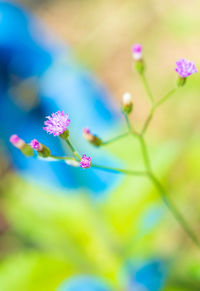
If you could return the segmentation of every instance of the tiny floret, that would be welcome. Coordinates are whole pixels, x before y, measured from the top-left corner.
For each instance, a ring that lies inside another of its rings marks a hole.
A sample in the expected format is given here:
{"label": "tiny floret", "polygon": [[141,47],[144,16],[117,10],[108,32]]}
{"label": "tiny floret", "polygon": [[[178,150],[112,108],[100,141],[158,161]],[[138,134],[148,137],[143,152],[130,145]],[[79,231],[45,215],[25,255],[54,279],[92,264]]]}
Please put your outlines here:
{"label": "tiny floret", "polygon": [[80,164],[80,167],[85,168],[89,168],[91,165],[91,157],[88,157],[84,154],[82,157]]}
{"label": "tiny floret", "polygon": [[16,134],[12,135],[11,135],[9,140],[13,146],[14,146],[19,149],[21,149],[25,144],[25,142]]}
{"label": "tiny floret", "polygon": [[33,139],[30,143],[31,147],[36,150],[38,150],[36,151],[42,150],[42,146],[38,141],[37,139]]}
{"label": "tiny floret", "polygon": [[53,134],[54,136],[58,136],[64,133],[67,129],[70,123],[70,119],[68,118],[68,114],[64,114],[64,111],[57,111],[56,113],[52,113],[51,116],[48,116],[46,117],[48,120],[44,122],[45,126],[45,127],[42,128],[48,132],[46,133]]}
{"label": "tiny floret", "polygon": [[142,45],[140,44],[134,44],[132,47],[132,52],[134,60],[138,61],[136,60],[141,60],[142,58]]}
{"label": "tiny floret", "polygon": [[123,94],[122,99],[123,104],[128,104],[132,103],[132,97],[130,93],[128,92],[127,92]]}
{"label": "tiny floret", "polygon": [[194,62],[184,59],[181,59],[176,62],[175,72],[176,71],[178,73],[181,78],[185,78],[197,72],[197,69],[194,63]]}
{"label": "tiny floret", "polygon": [[128,92],[127,92],[123,94],[122,99],[122,111],[127,114],[130,114],[132,112],[133,106],[132,97],[130,93]]}

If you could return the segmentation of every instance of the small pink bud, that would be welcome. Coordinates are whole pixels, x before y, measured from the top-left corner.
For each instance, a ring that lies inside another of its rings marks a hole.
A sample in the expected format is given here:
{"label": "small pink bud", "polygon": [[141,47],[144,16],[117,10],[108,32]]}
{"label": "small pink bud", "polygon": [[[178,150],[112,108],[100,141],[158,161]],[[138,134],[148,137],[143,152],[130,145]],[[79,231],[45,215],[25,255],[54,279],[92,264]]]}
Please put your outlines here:
{"label": "small pink bud", "polygon": [[25,142],[20,138],[19,139],[18,135],[14,134],[15,135],[11,135],[9,140],[12,144],[14,146],[19,149],[21,149],[25,146]]}
{"label": "small pink bud", "polygon": [[43,145],[36,140],[38,139],[33,139],[30,143],[31,147],[37,151],[42,151],[43,149]]}
{"label": "small pink bud", "polygon": [[91,132],[88,128],[84,128],[83,131],[83,137],[89,142],[95,146],[100,146],[102,143],[101,139],[97,136],[91,133]]}
{"label": "small pink bud", "polygon": [[80,167],[85,168],[89,168],[91,165],[91,157],[88,157],[84,154],[82,157],[80,164]]}
{"label": "small pink bud", "polygon": [[134,44],[132,48],[132,54],[135,61],[138,61],[142,59],[142,45],[140,44]]}

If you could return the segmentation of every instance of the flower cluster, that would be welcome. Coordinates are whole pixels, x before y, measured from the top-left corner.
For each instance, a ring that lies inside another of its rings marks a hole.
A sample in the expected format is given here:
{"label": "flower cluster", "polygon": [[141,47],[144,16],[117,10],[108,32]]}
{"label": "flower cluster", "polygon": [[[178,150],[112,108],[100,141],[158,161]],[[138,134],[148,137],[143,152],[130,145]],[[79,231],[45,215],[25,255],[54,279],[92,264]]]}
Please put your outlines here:
{"label": "flower cluster", "polygon": [[[81,168],[89,168],[91,165],[91,157],[87,157],[85,154],[81,157],[74,149],[74,148],[70,143],[68,139],[69,135],[68,127],[70,123],[69,115],[64,113],[64,111],[58,111],[46,117],[47,119],[44,123],[45,126],[43,128],[46,132],[55,136],[59,136],[65,140],[68,144],[71,149],[75,159],[65,159],[66,163],[70,165],[75,165],[79,164]],[[32,140],[29,145],[27,144],[20,138],[15,134],[10,137],[10,142],[16,147],[21,150],[21,152],[28,156],[33,156],[33,149],[37,152],[39,156],[46,158],[56,157],[52,156],[49,148],[42,144],[36,139]],[[179,81],[178,86],[183,86],[187,77],[197,72],[196,66],[193,62],[185,60],[186,59],[181,59],[176,62],[176,66],[175,70],[179,76]],[[132,48],[132,54],[136,64],[136,68],[139,74],[144,74],[144,69],[145,69],[142,53],[142,44],[135,44]],[[83,137],[92,144],[96,146],[100,146],[103,144],[101,139],[98,136],[91,133],[90,129],[84,127],[83,132]],[[133,107],[132,97],[130,93],[126,92],[122,98],[122,109],[124,113],[128,115],[132,111]]]}
{"label": "flower cluster", "polygon": [[[46,117],[48,120],[44,122],[45,126],[43,129],[48,132],[46,133],[52,134],[55,136],[59,136],[67,141],[68,141],[68,131],[67,127],[69,126],[70,122],[69,117],[68,119],[68,114],[64,114],[64,111],[57,111],[56,113],[52,113],[51,116]],[[51,155],[50,149],[46,146],[45,145],[40,143],[37,139],[33,139],[28,146],[22,139],[18,137],[19,136],[15,134],[10,137],[10,142],[16,147],[21,150],[21,152],[27,156],[29,156],[33,155],[33,149],[37,152],[40,157],[44,158],[49,159],[53,158],[56,159],[56,157]],[[73,146],[71,146],[71,151],[72,149],[73,154],[75,154],[75,159],[70,158],[66,157],[67,158],[63,157],[63,160],[65,160],[66,164],[77,167],[77,165],[81,167],[82,168],[89,168],[91,165],[91,157],[87,157],[86,155],[83,155],[81,159],[77,153],[74,152]],[[93,137],[95,142],[100,144],[101,140],[94,136]],[[90,134],[89,130],[87,129],[84,133]]]}
{"label": "flower cluster", "polygon": [[[48,119],[44,122],[45,126],[43,128],[46,132],[54,136],[58,136],[66,142],[72,153],[73,157],[58,157],[51,155],[50,149],[36,139],[34,139],[27,145],[23,140],[16,135],[12,135],[10,138],[10,142],[22,152],[25,156],[34,156],[33,148],[37,153],[37,155],[48,160],[62,160],[69,165],[86,169],[91,167],[111,172],[148,177],[157,189],[160,194],[163,201],[171,211],[174,216],[179,222],[182,227],[197,246],[200,247],[200,242],[182,216],[168,197],[167,193],[157,177],[152,170],[151,160],[149,155],[147,146],[145,142],[144,135],[146,132],[152,119],[156,109],[167,100],[176,90],[176,88],[170,91],[163,97],[158,100],[156,100],[152,93],[145,75],[145,64],[142,53],[142,46],[139,44],[135,44],[132,48],[132,52],[135,63],[135,67],[138,73],[139,73],[148,97],[151,102],[151,108],[141,130],[137,131],[132,125],[129,118],[129,113],[131,113],[133,106],[132,98],[130,93],[125,93],[122,98],[122,110],[124,114],[128,128],[128,132],[125,133],[102,143],[102,141],[87,128],[83,129],[83,135],[85,139],[94,145],[97,146],[107,145],[128,135],[138,139],[143,157],[145,170],[141,171],[136,171],[124,169],[107,167],[102,165],[91,164],[91,157],[84,154],[81,157],[69,140],[69,134],[68,127],[70,123],[68,114],[64,114],[64,111],[58,111],[46,117]],[[179,75],[177,85],[179,87],[184,85],[187,77],[197,72],[197,68],[193,62],[181,59],[176,62],[175,70]]]}

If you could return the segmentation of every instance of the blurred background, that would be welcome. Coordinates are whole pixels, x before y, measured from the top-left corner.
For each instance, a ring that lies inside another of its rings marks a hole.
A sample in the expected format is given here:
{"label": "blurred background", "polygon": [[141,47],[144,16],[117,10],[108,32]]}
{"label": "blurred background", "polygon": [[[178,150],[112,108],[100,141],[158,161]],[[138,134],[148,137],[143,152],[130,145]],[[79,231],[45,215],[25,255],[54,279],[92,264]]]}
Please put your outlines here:
{"label": "blurred background", "polygon": [[[102,149],[94,149],[82,139],[82,128],[88,126],[105,140],[125,131],[125,124],[120,111],[121,95],[128,90],[134,99],[134,111],[130,119],[137,129],[141,128],[150,107],[143,87],[132,65],[131,46],[135,43],[142,43],[147,70],[147,76],[154,95],[158,99],[176,85],[175,61],[180,58],[192,59],[199,68],[200,31],[200,2],[196,0],[191,2],[174,0],[165,1],[151,0],[103,0],[99,1],[84,0],[0,1],[0,207],[0,291],[54,291],[128,291],[169,291],[200,290],[200,252],[188,238],[163,204],[157,192],[149,182],[141,178],[124,177],[91,169],[85,171],[69,167],[63,163],[39,161],[33,158],[24,158],[19,151],[8,144],[10,134],[17,133],[28,142],[35,138],[48,145],[54,154],[62,154],[66,151],[56,138],[48,136],[42,129],[45,116],[62,109],[70,115],[70,136],[82,153],[86,153],[100,164],[140,170],[143,166],[141,154],[137,142],[128,137]],[[198,236],[200,229],[200,134],[199,95],[200,89],[199,74],[195,74],[189,78],[186,86],[178,91],[157,113],[148,131],[147,140],[154,169],[175,203]]]}

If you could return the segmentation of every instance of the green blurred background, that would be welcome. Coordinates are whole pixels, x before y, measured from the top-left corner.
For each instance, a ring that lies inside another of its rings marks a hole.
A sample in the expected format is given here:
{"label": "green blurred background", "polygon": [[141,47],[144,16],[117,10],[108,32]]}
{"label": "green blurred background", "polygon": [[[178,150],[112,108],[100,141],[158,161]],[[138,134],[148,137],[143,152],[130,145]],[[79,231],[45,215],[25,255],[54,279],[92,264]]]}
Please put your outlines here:
{"label": "green blurred background", "polygon": [[[93,274],[108,280],[115,290],[126,290],[127,278],[123,271],[123,265],[126,260],[159,257],[170,261],[169,277],[164,291],[200,290],[200,252],[187,237],[163,204],[153,186],[144,179],[128,177],[123,180],[119,187],[100,201],[91,201],[86,193],[79,192],[74,196],[52,193],[21,180],[9,167],[9,162],[5,157],[1,157],[0,170],[1,179],[0,188],[0,291],[53,291],[67,276],[85,273]],[[106,85],[116,98],[116,106],[120,106],[121,95],[126,91],[130,91],[134,98],[134,111],[130,120],[140,129],[149,110],[149,104],[140,80],[132,67],[131,45],[136,42],[143,43],[148,78],[154,94],[158,99],[174,86],[176,78],[174,66],[176,60],[183,57],[193,60],[199,68],[200,34],[200,1],[175,1],[143,0],[131,1],[108,0],[94,1],[78,0],[58,1],[20,1],[40,17],[52,33],[57,35],[62,41],[70,44],[81,65],[89,69]],[[196,74],[189,79],[187,86],[181,89],[157,112],[147,135],[153,166],[173,199],[198,235],[200,230],[200,132],[199,96],[200,88],[199,75]],[[127,168],[139,168],[142,161],[137,143],[128,138],[107,147],[107,151],[125,161]],[[146,221],[153,209],[156,219],[146,227]]]}

